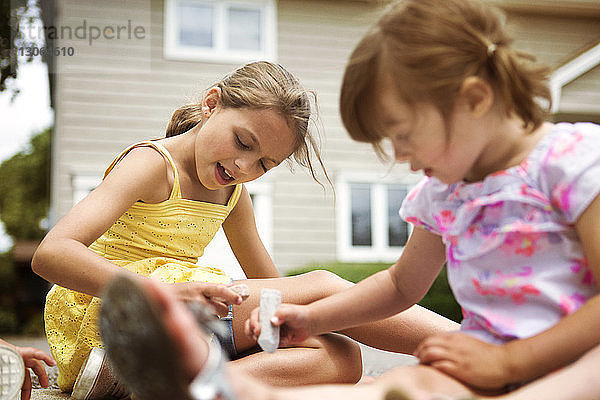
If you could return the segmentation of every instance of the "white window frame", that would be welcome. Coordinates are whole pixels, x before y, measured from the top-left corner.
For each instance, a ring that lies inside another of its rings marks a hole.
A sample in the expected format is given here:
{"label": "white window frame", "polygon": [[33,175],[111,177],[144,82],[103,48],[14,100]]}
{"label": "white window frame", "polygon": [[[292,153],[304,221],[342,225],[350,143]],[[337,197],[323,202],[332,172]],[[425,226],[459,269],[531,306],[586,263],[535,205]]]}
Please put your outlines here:
{"label": "white window frame", "polygon": [[102,180],[102,176],[96,174],[90,173],[88,174],[82,173],[78,174],[72,174],[71,178],[73,206],[79,202],[85,197],[96,187],[100,184]]}
{"label": "white window frame", "polygon": [[[164,13],[164,55],[166,59],[213,62],[242,63],[259,60],[276,61],[277,35],[276,9],[275,0],[244,0],[232,1],[210,0],[165,0]],[[178,44],[177,35],[177,4],[182,1],[211,5],[215,7],[214,19],[213,23],[214,29],[215,46],[211,48],[205,48]],[[246,51],[238,49],[230,49],[226,47],[227,23],[226,12],[230,7],[243,8],[260,8],[263,16],[262,36],[263,40],[263,51]]]}
{"label": "white window frame", "polygon": [[[336,180],[336,195],[337,199],[336,212],[337,260],[344,262],[392,262],[398,259],[404,248],[403,246],[389,246],[388,237],[389,227],[387,211],[388,205],[387,186],[391,184],[406,186],[408,191],[414,186],[414,182],[395,179],[391,177],[381,177],[379,174],[341,174]],[[352,184],[369,184],[371,188],[371,222],[372,246],[352,246],[352,214],[350,189]],[[412,231],[412,225],[408,224],[409,236]]]}

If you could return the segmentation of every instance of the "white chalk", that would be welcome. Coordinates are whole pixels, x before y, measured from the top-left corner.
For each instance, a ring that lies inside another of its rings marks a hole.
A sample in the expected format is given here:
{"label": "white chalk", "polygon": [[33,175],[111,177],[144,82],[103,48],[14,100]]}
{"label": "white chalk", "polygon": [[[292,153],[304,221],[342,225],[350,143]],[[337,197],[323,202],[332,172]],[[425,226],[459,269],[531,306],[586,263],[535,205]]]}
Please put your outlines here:
{"label": "white chalk", "polygon": [[246,300],[250,295],[250,291],[249,287],[245,284],[236,284],[238,285],[231,286],[230,289],[242,297],[242,300]]}
{"label": "white chalk", "polygon": [[279,345],[280,333],[280,328],[271,324],[271,319],[276,311],[281,306],[281,291],[274,289],[269,289],[263,288],[261,293],[259,317],[261,325],[261,332],[258,339],[259,346],[266,352],[270,353],[275,352]]}

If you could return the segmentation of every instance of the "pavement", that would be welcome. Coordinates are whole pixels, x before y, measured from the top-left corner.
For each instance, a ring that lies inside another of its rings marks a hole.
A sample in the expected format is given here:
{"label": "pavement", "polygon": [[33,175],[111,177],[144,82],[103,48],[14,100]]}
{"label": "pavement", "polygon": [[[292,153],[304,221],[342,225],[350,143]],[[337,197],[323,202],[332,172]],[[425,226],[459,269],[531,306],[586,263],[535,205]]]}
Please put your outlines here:
{"label": "pavement", "polygon": [[[394,353],[388,352],[376,349],[360,344],[363,358],[363,375],[375,377],[380,375],[384,372],[395,367],[417,363],[415,357]],[[34,375],[32,377],[34,382],[31,400],[54,400],[69,399],[69,394],[61,392],[56,385],[56,379],[58,372],[57,367],[47,367],[51,388],[47,389],[40,388]],[[45,337],[10,337],[2,337],[14,345],[21,346],[25,346],[36,347],[49,353],[49,348]]]}

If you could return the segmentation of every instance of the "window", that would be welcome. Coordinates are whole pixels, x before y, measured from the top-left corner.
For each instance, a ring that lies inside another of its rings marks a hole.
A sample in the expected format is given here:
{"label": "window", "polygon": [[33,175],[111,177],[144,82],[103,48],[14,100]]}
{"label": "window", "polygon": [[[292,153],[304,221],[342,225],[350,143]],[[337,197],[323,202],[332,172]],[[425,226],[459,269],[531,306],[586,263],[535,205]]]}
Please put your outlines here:
{"label": "window", "polygon": [[359,179],[338,179],[337,190],[339,203],[337,209],[337,240],[338,260],[347,262],[359,261],[393,261],[397,259],[408,239],[410,232],[410,226],[401,219],[398,213],[400,207],[409,190],[409,185],[393,182],[380,182],[374,183]]}
{"label": "window", "polygon": [[97,186],[101,183],[102,177],[95,174],[89,173],[91,174],[76,174],[71,176],[71,182],[73,193],[73,206],[84,198]]}
{"label": "window", "polygon": [[274,60],[276,45],[275,0],[220,1],[216,0],[165,0],[165,58],[177,59],[241,63],[253,60]]}
{"label": "window", "polygon": [[387,189],[388,233],[387,245],[390,247],[403,247],[407,242],[409,234],[408,224],[404,221],[402,219],[399,214],[399,208],[408,193],[408,188],[404,185],[388,185]]}
{"label": "window", "polygon": [[351,184],[350,187],[351,205],[352,237],[352,246],[372,246],[372,237],[371,233],[372,229],[371,219],[371,188],[369,184]]}

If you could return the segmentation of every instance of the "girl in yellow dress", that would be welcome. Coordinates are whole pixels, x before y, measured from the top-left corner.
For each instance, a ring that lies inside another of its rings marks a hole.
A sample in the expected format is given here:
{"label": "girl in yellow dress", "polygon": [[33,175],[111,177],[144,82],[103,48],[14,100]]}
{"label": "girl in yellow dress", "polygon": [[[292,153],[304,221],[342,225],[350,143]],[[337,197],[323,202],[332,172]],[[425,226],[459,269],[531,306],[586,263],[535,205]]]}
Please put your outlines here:
{"label": "girl in yellow dress", "polygon": [[[124,150],[107,169],[103,182],[56,224],[39,246],[32,263],[35,272],[55,284],[47,296],[45,318],[47,338],[60,372],[58,382],[62,390],[71,390],[81,368],[93,347],[102,347],[97,327],[98,297],[106,283],[117,274],[126,271],[159,280],[180,299],[210,302],[220,316],[228,313],[227,304],[233,304],[232,351],[242,352],[255,347],[257,343],[243,334],[243,323],[256,305],[266,278],[277,278],[279,274],[258,236],[250,196],[242,184],[256,179],[292,156],[300,164],[308,167],[313,175],[311,149],[319,164],[323,167],[315,141],[308,128],[311,112],[310,95],[287,70],[276,64],[258,61],[238,69],[209,89],[200,103],[182,107],[172,115],[165,139],[138,143]],[[237,367],[269,383],[282,385],[357,381],[362,373],[360,351],[354,343],[343,337],[328,335],[309,339],[301,345],[272,354],[256,353],[234,361]],[[232,280],[220,270],[196,265],[197,261],[221,225],[234,253],[248,278],[250,298],[246,301],[228,287]],[[348,283],[330,273],[316,272],[295,278],[269,279],[268,286],[283,291],[283,301],[304,304],[345,288]],[[374,340],[387,340],[391,330],[407,337],[398,350],[412,351],[421,338],[450,326],[443,318],[421,309],[415,310],[381,329],[379,336],[370,329],[352,331],[357,337],[364,333]]]}

